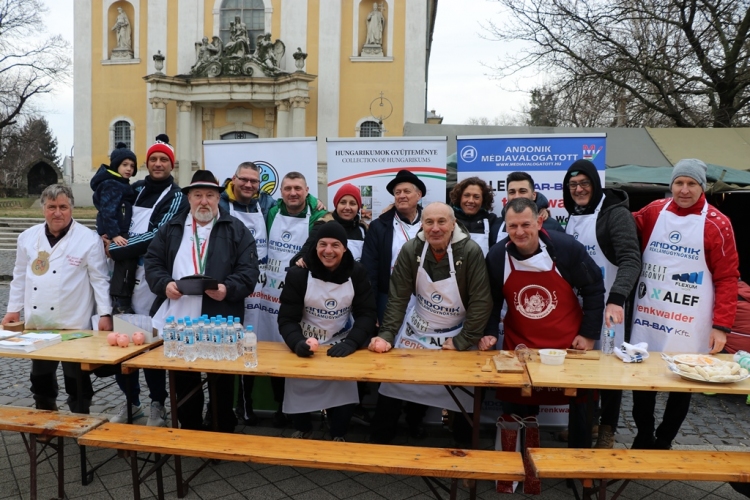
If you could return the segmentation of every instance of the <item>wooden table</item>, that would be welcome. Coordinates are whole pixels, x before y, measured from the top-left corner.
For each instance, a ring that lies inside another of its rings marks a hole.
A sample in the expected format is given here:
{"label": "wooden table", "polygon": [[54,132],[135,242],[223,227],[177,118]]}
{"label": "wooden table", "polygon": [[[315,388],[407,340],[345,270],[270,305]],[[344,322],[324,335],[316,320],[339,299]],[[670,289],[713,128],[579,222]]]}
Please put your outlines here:
{"label": "wooden table", "polygon": [[[649,357],[641,363],[624,363],[616,356],[603,356],[598,360],[566,359],[562,366],[541,365],[538,354],[534,355],[533,360],[526,365],[533,387],[563,388],[567,396],[575,396],[575,389],[598,389],[678,392],[691,392],[698,393],[709,392],[729,394],[750,394],[750,379],[735,383],[725,384],[717,384],[683,379],[669,370],[667,362],[661,358],[661,353],[652,352]],[[721,354],[716,357],[725,360],[731,360],[733,355]]]}
{"label": "wooden table", "polygon": [[[83,332],[92,334],[92,336],[65,341],[31,352],[27,352],[0,350],[0,357],[48,361],[57,361],[75,363],[79,368],[76,372],[76,378],[78,394],[82,395],[82,371],[92,371],[104,365],[117,365],[148,350],[161,345],[161,339],[149,344],[145,344],[137,346],[131,343],[125,348],[109,345],[106,338],[110,332],[104,332],[89,330],[32,330],[36,331],[49,331],[63,333]],[[87,467],[85,447],[81,447],[81,463],[82,485],[90,483],[89,476],[93,479],[95,468],[87,472]],[[130,412],[130,394],[126,394],[126,403]]]}

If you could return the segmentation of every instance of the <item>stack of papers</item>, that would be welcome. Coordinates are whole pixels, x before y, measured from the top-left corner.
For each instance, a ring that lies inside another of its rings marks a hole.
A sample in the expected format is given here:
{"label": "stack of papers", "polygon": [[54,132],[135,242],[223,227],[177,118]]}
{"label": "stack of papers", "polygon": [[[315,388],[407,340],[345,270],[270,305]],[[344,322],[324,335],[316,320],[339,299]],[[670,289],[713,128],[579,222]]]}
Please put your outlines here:
{"label": "stack of papers", "polygon": [[5,340],[22,334],[22,332],[5,331],[1,330],[0,331],[0,340]]}
{"label": "stack of papers", "polygon": [[57,333],[43,333],[31,333],[21,334],[17,336],[2,340],[0,340],[0,351],[27,352],[32,352],[61,342],[61,335]]}

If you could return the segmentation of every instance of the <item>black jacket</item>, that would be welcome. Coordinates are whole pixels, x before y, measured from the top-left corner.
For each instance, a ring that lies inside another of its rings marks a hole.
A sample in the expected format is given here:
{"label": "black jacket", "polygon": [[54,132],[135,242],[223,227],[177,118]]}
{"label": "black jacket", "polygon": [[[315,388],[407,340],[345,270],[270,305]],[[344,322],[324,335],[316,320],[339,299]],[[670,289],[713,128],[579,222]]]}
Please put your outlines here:
{"label": "black jacket", "polygon": [[129,180],[117,175],[106,166],[102,164],[90,182],[90,187],[94,191],[93,198],[94,205],[98,211],[96,219],[96,226],[98,235],[107,235],[110,240],[119,235],[127,239],[132,215],[132,205],[135,200],[135,192],[130,185]]}
{"label": "black jacket", "polygon": [[278,319],[279,331],[289,347],[293,352],[298,342],[306,340],[300,325],[305,307],[304,301],[309,276],[328,282],[343,284],[351,277],[354,290],[354,295],[351,312],[354,320],[354,324],[347,337],[356,343],[358,348],[365,346],[374,333],[376,322],[376,305],[375,298],[364,267],[354,260],[350,251],[346,251],[338,268],[332,272],[328,271],[318,258],[315,247],[312,246],[304,258],[309,268],[292,267],[288,270],[281,295]]}
{"label": "black jacket", "polygon": [[[244,317],[244,299],[253,291],[259,276],[259,270],[255,240],[243,223],[221,209],[219,217],[212,229],[208,245],[205,274],[216,279],[227,288],[226,298],[220,302],[213,300],[207,295],[203,295],[201,314]],[[174,261],[181,244],[188,211],[171,220],[157,231],[144,259],[146,278],[150,289],[157,297],[149,313],[153,316],[166,298],[166,287],[173,279],[172,274]]]}
{"label": "black jacket", "polygon": [[[547,232],[543,230],[539,232],[540,240],[544,242],[551,257],[561,275],[582,298],[583,319],[579,331],[580,336],[592,339],[599,339],[603,322],[604,306],[604,284],[600,268],[591,258],[582,244],[577,242],[572,236],[559,232]],[[487,335],[497,335],[497,329],[504,300],[503,290],[506,253],[510,252],[515,259],[523,260],[507,237],[491,248],[486,258],[493,300],[493,306],[486,330]]]}
{"label": "black jacket", "polygon": [[482,208],[474,215],[466,215],[460,207],[452,206],[456,220],[460,221],[465,226],[469,233],[480,234],[484,233],[484,219],[488,219],[489,226],[492,227],[497,218],[497,215]]}
{"label": "black jacket", "polygon": [[[133,188],[136,194],[137,201],[133,204],[133,207],[155,208],[150,218],[147,232],[128,238],[128,245],[121,247],[113,243],[109,247],[111,258],[115,261],[138,258],[146,253],[159,228],[168,222],[174,217],[188,211],[188,203],[180,188],[174,181],[172,175],[162,181],[153,181],[149,175],[144,180],[134,183]],[[160,195],[168,186],[171,190],[156,204]]]}

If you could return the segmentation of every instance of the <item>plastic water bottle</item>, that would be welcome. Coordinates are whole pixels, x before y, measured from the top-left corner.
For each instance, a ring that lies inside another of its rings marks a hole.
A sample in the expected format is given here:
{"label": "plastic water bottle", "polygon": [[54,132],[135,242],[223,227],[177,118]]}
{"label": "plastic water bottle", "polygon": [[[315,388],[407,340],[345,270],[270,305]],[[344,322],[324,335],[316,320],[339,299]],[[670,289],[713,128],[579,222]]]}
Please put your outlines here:
{"label": "plastic water bottle", "polygon": [[191,320],[187,320],[185,326],[183,334],[184,339],[183,358],[188,363],[194,362],[197,358],[197,349],[194,328]]}
{"label": "plastic water bottle", "polygon": [[174,357],[176,333],[176,327],[173,316],[168,316],[166,320],[165,324],[162,330],[163,341],[164,345],[164,353],[166,357]]}
{"label": "plastic water bottle", "polygon": [[224,341],[224,358],[229,361],[236,360],[238,356],[237,347],[237,341],[236,332],[233,321],[230,319],[227,324],[226,332],[223,339]]}
{"label": "plastic water bottle", "polygon": [[742,367],[750,370],[750,353],[745,351],[741,350],[735,353],[732,359]]}
{"label": "plastic water bottle", "polygon": [[185,326],[183,318],[178,318],[177,321],[175,341],[175,346],[174,357],[182,358],[184,351],[184,335]]}
{"label": "plastic water bottle", "polygon": [[605,325],[602,330],[601,341],[601,347],[603,354],[607,355],[611,355],[614,353],[615,341],[615,332],[613,328],[609,328]]}
{"label": "plastic water bottle", "polygon": [[257,349],[257,338],[252,325],[247,325],[244,335],[243,350],[243,359],[245,368],[255,368],[258,366]]}
{"label": "plastic water bottle", "polygon": [[243,347],[244,343],[245,331],[242,325],[238,320],[234,324],[237,342],[237,354],[235,359],[243,357]]}
{"label": "plastic water bottle", "polygon": [[215,319],[212,323],[211,359],[217,361],[222,359],[222,341],[223,339],[221,330],[221,326],[219,321]]}

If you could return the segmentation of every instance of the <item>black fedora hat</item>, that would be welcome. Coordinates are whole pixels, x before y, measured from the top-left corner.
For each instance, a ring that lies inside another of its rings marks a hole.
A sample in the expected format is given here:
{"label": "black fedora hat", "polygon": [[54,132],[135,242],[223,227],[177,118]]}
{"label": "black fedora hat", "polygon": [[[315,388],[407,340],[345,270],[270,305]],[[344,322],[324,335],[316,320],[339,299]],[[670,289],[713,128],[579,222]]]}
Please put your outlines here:
{"label": "black fedora hat", "polygon": [[388,192],[393,195],[394,190],[396,185],[400,183],[407,182],[412,184],[416,186],[421,192],[423,198],[426,194],[427,190],[425,185],[421,179],[409,170],[404,169],[399,171],[395,177],[388,183],[386,187]]}
{"label": "black fedora hat", "polygon": [[207,170],[197,170],[193,176],[190,184],[182,189],[183,194],[187,195],[190,190],[194,188],[213,188],[220,192],[224,191],[224,187],[220,185],[213,173]]}

